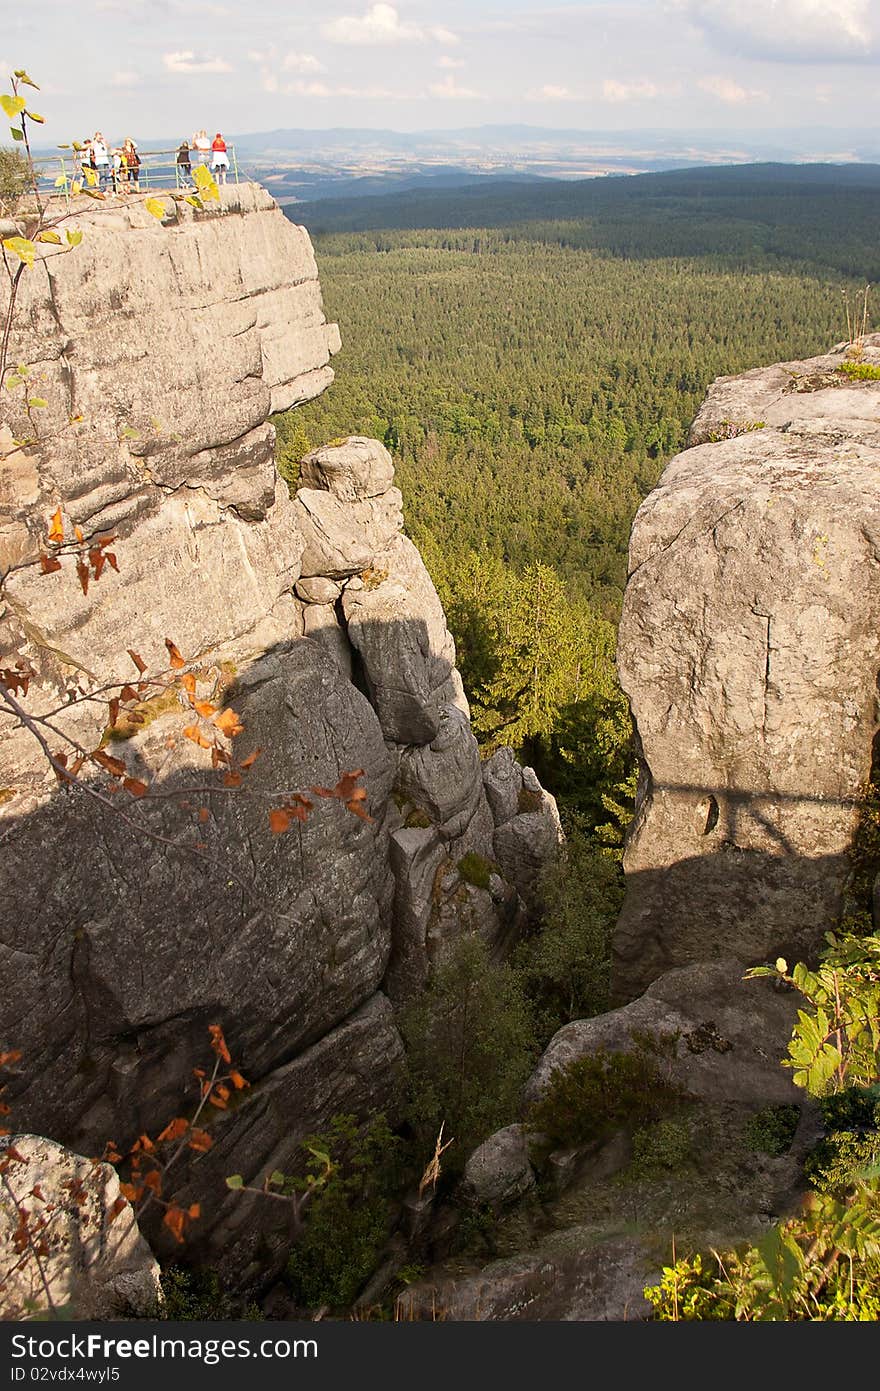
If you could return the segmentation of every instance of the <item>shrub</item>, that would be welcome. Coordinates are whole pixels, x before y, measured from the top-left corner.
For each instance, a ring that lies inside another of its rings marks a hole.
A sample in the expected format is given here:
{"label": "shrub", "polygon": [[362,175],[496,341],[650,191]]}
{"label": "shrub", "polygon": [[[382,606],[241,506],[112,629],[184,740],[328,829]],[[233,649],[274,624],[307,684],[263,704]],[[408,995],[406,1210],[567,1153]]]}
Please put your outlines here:
{"label": "shrub", "polygon": [[[307,1172],[321,1184],[307,1210],[304,1231],[289,1257],[286,1273],[295,1300],[307,1308],[349,1306],[375,1268],[390,1231],[391,1207],[389,1196],[401,1178],[400,1142],[391,1132],[383,1115],[375,1116],[366,1127],[359,1127],[353,1115],[336,1115],[325,1133],[309,1137],[299,1148],[308,1159]],[[287,1180],[291,1186],[301,1190],[308,1186],[308,1180]]]}
{"label": "shrub", "polygon": [[681,1102],[684,1094],[664,1073],[658,1064],[658,1057],[645,1039],[632,1052],[611,1052],[601,1049],[554,1071],[548,1091],[531,1108],[528,1119],[529,1128],[546,1135],[551,1143],[566,1146],[586,1145],[604,1140],[621,1127],[641,1126],[660,1117],[664,1111]]}
{"label": "shrub", "polygon": [[300,483],[300,461],[311,449],[309,438],[294,409],[276,414],[271,419],[276,431],[275,454],[275,463],[278,474],[287,483],[292,497]]}
{"label": "shrub", "polygon": [[541,877],[542,928],[518,947],[514,962],[523,975],[527,991],[535,1002],[541,1039],[547,1040],[560,1026],[576,1018],[584,1018],[603,1012],[609,1005],[611,962],[611,937],[622,900],[622,877],[618,861],[582,834],[574,831],[558,855]]}
{"label": "shrub", "polygon": [[792,1103],[765,1107],[749,1119],[746,1128],[746,1144],[754,1151],[767,1153],[772,1156],[781,1156],[790,1149],[800,1117],[800,1108]]}
{"label": "shrub", "polygon": [[638,1128],[633,1135],[633,1159],[630,1168],[630,1178],[649,1178],[662,1171],[672,1172],[681,1168],[691,1156],[693,1146],[690,1127],[685,1120],[666,1116],[650,1126]]}
{"label": "shrub", "polygon": [[447,962],[438,969],[429,990],[404,1011],[400,1023],[407,1048],[410,1074],[409,1118],[421,1151],[428,1154],[443,1123],[445,1138],[455,1139],[444,1166],[450,1176],[460,1172],[469,1153],[495,1130],[511,1122],[516,1115],[522,1088],[534,1062],[534,1041],[531,1011],[518,976],[509,966],[493,964],[483,940],[467,936],[454,945]]}
{"label": "shrub", "polygon": [[179,1321],[227,1321],[241,1319],[262,1320],[264,1316],[258,1305],[252,1302],[242,1307],[242,1301],[235,1299],[225,1288],[218,1272],[212,1268],[190,1269],[178,1266],[169,1266],[162,1271],[160,1279],[163,1299],[151,1316],[164,1320]]}
{"label": "shrub", "polygon": [[880,366],[861,362],[848,361],[841,364],[836,370],[852,380],[880,380]]}
{"label": "shrub", "polygon": [[495,865],[476,852],[471,851],[464,855],[457,863],[458,870],[463,880],[482,890],[488,890],[490,878],[497,869]]}

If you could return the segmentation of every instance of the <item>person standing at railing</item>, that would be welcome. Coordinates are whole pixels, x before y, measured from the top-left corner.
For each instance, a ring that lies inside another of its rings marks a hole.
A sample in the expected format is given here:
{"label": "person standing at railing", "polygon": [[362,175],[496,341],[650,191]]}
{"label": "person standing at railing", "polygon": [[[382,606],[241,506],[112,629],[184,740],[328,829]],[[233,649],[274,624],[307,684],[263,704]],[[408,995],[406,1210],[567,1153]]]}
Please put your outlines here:
{"label": "person standing at railing", "polygon": [[135,192],[139,192],[139,171],[141,163],[136,144],[131,137],[127,137],[123,143],[122,152],[128,184]]}
{"label": "person standing at railing", "polygon": [[208,164],[211,148],[211,143],[205,129],[201,129],[194,135],[192,143],[192,148],[196,150],[199,156],[201,164]]}
{"label": "person standing at railing", "polygon": [[102,133],[97,131],[91,142],[91,163],[98,175],[100,190],[112,186],[112,167],[107,145]]}
{"label": "person standing at railing", "polygon": [[212,154],[211,170],[217,177],[217,182],[225,184],[229,162],[226,143],[219,131],[215,136],[211,146]]}
{"label": "person standing at railing", "polygon": [[176,162],[178,181],[183,187],[188,188],[192,186],[192,174],[190,154],[190,143],[184,138],[177,149]]}

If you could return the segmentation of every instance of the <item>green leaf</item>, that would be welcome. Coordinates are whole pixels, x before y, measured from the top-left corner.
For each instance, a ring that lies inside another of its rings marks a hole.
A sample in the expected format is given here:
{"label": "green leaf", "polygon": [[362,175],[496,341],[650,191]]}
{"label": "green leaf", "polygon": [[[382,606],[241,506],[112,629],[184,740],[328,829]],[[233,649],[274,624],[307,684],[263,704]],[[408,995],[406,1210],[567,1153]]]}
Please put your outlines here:
{"label": "green leaf", "polygon": [[90,187],[94,187],[98,181],[98,175],[96,171],[88,166],[83,166],[82,171],[86,182]]}
{"label": "green leaf", "polygon": [[14,373],[7,377],[5,384],[7,390],[13,390],[22,385],[23,385],[23,378],[16,373]]}
{"label": "green leaf", "polygon": [[163,220],[167,213],[166,206],[162,200],[154,197],[148,197],[145,201],[144,206],[151,215],[159,220]]}
{"label": "green leaf", "polygon": [[225,1180],[227,1187],[232,1190],[239,1190],[243,1188],[244,1184],[243,1178],[239,1173],[231,1176],[227,1176]]}
{"label": "green leaf", "polygon": [[83,144],[77,141],[72,141],[72,147],[75,152],[81,152],[85,148]]}
{"label": "green leaf", "polygon": [[219,189],[207,166],[201,164],[194,170],[193,178],[204,200],[220,200]]}
{"label": "green leaf", "polygon": [[23,83],[32,87],[37,90],[40,90],[39,85],[30,78],[26,70],[20,69],[15,71],[15,77]]}
{"label": "green leaf", "polygon": [[61,174],[54,180],[54,187],[64,187],[67,185],[68,181],[66,174]]}
{"label": "green leaf", "polygon": [[190,195],[185,198],[185,202],[200,210],[203,210],[204,205],[201,199],[196,196]]}
{"label": "green leaf", "polygon": [[21,142],[24,138],[23,131],[19,128],[15,127],[11,127],[10,130],[13,140]]}
{"label": "green leaf", "polygon": [[46,399],[39,397],[33,397],[28,399],[27,404],[28,408],[47,408],[48,404]]}
{"label": "green leaf", "polygon": [[776,971],[782,974],[787,974],[788,966],[786,959],[780,956],[776,960],[775,965]]}
{"label": "green leaf", "polygon": [[45,117],[28,109],[25,114],[33,121],[37,123],[44,124],[45,122]]}
{"label": "green leaf", "polygon": [[35,247],[33,242],[20,236],[3,239],[3,247],[15,255],[29,267],[33,267],[35,256]]}
{"label": "green leaf", "polygon": [[72,247],[78,246],[81,242],[83,238],[83,232],[77,229],[73,230],[68,229],[66,232],[66,237],[68,244]]}
{"label": "green leaf", "polygon": [[82,192],[83,185],[81,180],[74,180],[71,185],[71,194],[75,196]]}
{"label": "green leaf", "polygon": [[61,245],[62,240],[59,234],[52,229],[46,229],[38,234],[37,241]]}
{"label": "green leaf", "polygon": [[0,106],[9,119],[13,119],[26,109],[26,101],[20,97],[6,94],[0,95]]}
{"label": "green leaf", "polygon": [[274,1186],[280,1186],[284,1184],[285,1180],[285,1175],[281,1171],[276,1169],[269,1177],[268,1183]]}
{"label": "green leaf", "polygon": [[125,426],[120,433],[120,439],[135,439],[139,438],[139,432],[130,426]]}

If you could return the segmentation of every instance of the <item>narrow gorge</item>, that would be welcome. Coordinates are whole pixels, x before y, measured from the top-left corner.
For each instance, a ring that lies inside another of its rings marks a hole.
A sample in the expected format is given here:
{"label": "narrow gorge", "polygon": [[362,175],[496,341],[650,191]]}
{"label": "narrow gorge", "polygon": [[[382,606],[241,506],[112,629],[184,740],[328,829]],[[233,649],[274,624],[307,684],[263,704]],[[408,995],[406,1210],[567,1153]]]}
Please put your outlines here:
{"label": "narrow gorge", "polygon": [[[406,1060],[398,1020],[462,937],[477,936],[499,961],[537,920],[539,876],[565,840],[554,798],[506,747],[482,762],[442,605],[418,549],[408,537],[391,455],[381,442],[354,434],[307,453],[294,491],[276,474],[272,417],[328,390],[341,335],[325,319],[312,243],[257,184],[223,187],[220,209],[199,212],[178,201],[161,224],[139,204],[81,215],[82,243],[67,253],[44,247],[21,283],[10,350],[42,408],[10,393],[0,436],[0,667],[27,675],[27,707],[58,731],[53,751],[99,750],[112,777],[99,802],[64,784],[30,725],[5,714],[0,732],[1,1047],[22,1053],[8,1095],[16,1129],[92,1156],[154,1132],[180,1111],[218,1023],[248,1085],[205,1119],[211,1151],[189,1156],[178,1199],[201,1213],[188,1234],[188,1259],[222,1269],[235,1288],[264,1292],[291,1245],[288,1212],[225,1185],[230,1174],[255,1184],[294,1165],[302,1141],[342,1113],[399,1119]],[[678,1219],[716,1241],[751,1236],[797,1199],[801,1157],[817,1122],[780,1064],[796,1013],[794,995],[743,977],[747,967],[780,956],[808,960],[853,907],[853,848],[874,755],[880,646],[880,383],[841,378],[845,344],[826,355],[720,379],[633,524],[617,668],[633,714],[641,774],[635,814],[623,855],[627,894],[613,940],[613,1011],[567,1024],[551,1040],[526,1088],[519,1119],[484,1143],[464,1171],[465,1203],[503,1215],[494,1254],[449,1260],[440,1241],[405,1297],[411,1317],[442,1306],[452,1318],[645,1318],[642,1287],[666,1258],[653,1233]],[[523,1123],[560,1068],[600,1050],[625,1051],[646,1031],[663,1044],[669,1079],[706,1106],[721,1149],[760,1106],[800,1106],[796,1147],[783,1159],[698,1185],[690,1210],[668,1192],[644,1216],[587,1201],[634,1158],[625,1136],[593,1149],[537,1147]],[[176,1248],[157,1220],[145,1232],[164,1261]],[[865,339],[863,361],[880,365],[880,334]],[[127,685],[134,697],[113,709],[110,697]]]}

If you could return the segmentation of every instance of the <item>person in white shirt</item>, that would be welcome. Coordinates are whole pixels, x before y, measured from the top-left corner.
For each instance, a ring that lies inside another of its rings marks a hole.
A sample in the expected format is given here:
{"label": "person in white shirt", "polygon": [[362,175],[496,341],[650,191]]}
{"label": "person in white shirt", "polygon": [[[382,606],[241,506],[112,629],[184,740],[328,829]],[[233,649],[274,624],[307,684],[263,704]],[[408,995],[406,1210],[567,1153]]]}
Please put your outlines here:
{"label": "person in white shirt", "polygon": [[91,152],[93,159],[93,166],[99,175],[99,188],[112,187],[112,167],[107,145],[102,134],[98,130],[95,134],[91,143]]}

